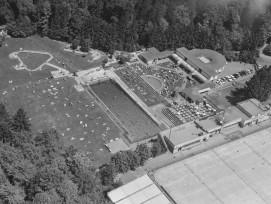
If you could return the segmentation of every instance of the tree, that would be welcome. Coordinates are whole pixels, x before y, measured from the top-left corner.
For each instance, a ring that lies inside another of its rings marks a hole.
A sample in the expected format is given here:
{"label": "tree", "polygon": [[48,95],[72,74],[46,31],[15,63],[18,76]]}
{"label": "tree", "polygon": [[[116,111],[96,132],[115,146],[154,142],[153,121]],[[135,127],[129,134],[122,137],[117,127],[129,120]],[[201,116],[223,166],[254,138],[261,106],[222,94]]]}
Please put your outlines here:
{"label": "tree", "polygon": [[141,144],[137,146],[135,151],[136,151],[140,158],[140,165],[143,166],[147,160],[151,157],[151,153],[147,145],[145,144]]}
{"label": "tree", "polygon": [[271,86],[270,82],[271,78],[271,68],[270,66],[268,67],[264,67],[255,73],[253,77],[248,81],[247,80],[245,90],[251,98],[255,98],[259,100],[260,101],[265,101],[269,98],[271,91]]}
{"label": "tree", "polygon": [[55,204],[62,203],[63,201],[60,197],[56,192],[54,188],[53,190],[52,190],[45,192],[41,192],[36,194],[33,200],[33,203],[38,204],[46,204],[50,203],[51,204]]}
{"label": "tree", "polygon": [[130,150],[126,151],[126,153],[128,157],[129,167],[131,170],[135,170],[136,168],[140,166],[140,157],[136,151],[133,151]]}
{"label": "tree", "polygon": [[39,1],[38,6],[37,4],[38,16],[38,20],[39,18],[38,25],[38,31],[41,35],[42,36],[47,36],[48,32],[49,23],[49,19],[51,15],[51,6],[49,1]]}
{"label": "tree", "polygon": [[6,38],[5,36],[1,36],[0,34],[0,47],[2,47],[4,45]]}
{"label": "tree", "polygon": [[175,17],[179,23],[181,23],[183,25],[188,26],[190,23],[189,12],[188,8],[183,5],[179,5],[175,7],[174,13]]}
{"label": "tree", "polygon": [[24,190],[17,185],[11,185],[11,184],[7,182],[5,183],[0,183],[0,198],[1,202],[6,203],[22,203],[24,201],[25,197],[25,195]]}
{"label": "tree", "polygon": [[116,173],[115,168],[113,163],[109,163],[111,164],[107,164],[101,168],[99,173],[100,175],[101,181],[103,185],[109,186],[114,184],[114,179],[116,175]]}
{"label": "tree", "polygon": [[6,121],[2,121],[1,123],[0,121],[0,141],[4,143],[11,143],[13,138],[13,135],[11,130],[10,123]]}
{"label": "tree", "polygon": [[0,122],[3,122],[1,121],[6,120],[10,118],[10,116],[4,104],[0,103]]}
{"label": "tree", "polygon": [[23,185],[23,186],[32,179],[35,174],[37,170],[35,166],[28,160],[24,158],[22,153],[19,149],[12,147],[7,144],[1,144],[0,142],[0,164],[5,173],[10,180],[11,183],[15,183]]}
{"label": "tree", "polygon": [[63,201],[65,203],[71,204],[75,204],[76,202],[77,197],[78,193],[78,189],[76,184],[74,183],[69,179],[65,179],[56,190],[60,197]]}
{"label": "tree", "polygon": [[268,44],[263,51],[264,54],[270,56],[271,56],[271,44]]}
{"label": "tree", "polygon": [[111,163],[114,165],[116,172],[121,173],[125,173],[129,171],[127,170],[130,170],[129,162],[128,158],[128,154],[125,152],[119,152],[115,154],[111,157]]}
{"label": "tree", "polygon": [[13,117],[12,122],[12,130],[16,132],[29,131],[30,131],[30,127],[31,125],[25,111],[23,110],[25,109],[20,108]]}

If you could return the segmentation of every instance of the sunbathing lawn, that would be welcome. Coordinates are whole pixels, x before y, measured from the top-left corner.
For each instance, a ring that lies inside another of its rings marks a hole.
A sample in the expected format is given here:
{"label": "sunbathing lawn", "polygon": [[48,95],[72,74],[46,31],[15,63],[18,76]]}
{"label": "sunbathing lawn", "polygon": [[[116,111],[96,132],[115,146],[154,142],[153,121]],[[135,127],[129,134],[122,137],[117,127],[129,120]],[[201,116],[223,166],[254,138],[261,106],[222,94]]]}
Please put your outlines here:
{"label": "sunbathing lawn", "polygon": [[9,111],[12,113],[20,107],[23,107],[27,112],[31,120],[33,127],[33,131],[35,132],[50,128],[56,128],[61,136],[61,137],[66,145],[72,145],[86,152],[94,162],[94,164],[98,166],[109,161],[111,155],[104,145],[104,143],[117,137],[120,138],[120,130],[86,92],[79,92],[72,86],[76,83],[74,79],[70,78],[64,81],[63,79],[35,83],[31,83],[21,86],[16,89],[8,88],[6,94],[1,93],[1,98],[2,102],[6,102]]}

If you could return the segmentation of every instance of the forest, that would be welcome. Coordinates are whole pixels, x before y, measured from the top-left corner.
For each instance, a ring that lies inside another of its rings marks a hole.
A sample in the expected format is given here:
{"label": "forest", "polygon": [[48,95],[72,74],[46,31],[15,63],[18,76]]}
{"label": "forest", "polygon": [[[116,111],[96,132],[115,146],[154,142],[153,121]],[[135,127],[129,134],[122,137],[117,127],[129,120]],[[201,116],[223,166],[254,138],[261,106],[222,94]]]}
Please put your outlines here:
{"label": "forest", "polygon": [[59,135],[55,129],[45,130],[37,134],[32,134],[30,120],[23,109],[19,109],[16,113],[10,115],[3,104],[0,104],[0,203],[7,204],[58,204],[62,203],[73,204],[107,204],[112,203],[106,199],[106,193],[120,185],[120,183],[113,180],[113,170],[102,177],[103,170],[99,171],[93,167],[92,162],[84,153],[71,146],[67,147],[62,142]]}
{"label": "forest", "polygon": [[95,168],[90,158],[81,151],[77,150],[72,146],[66,146],[62,141],[56,129],[42,130],[44,131],[34,134],[31,130],[31,124],[26,112],[21,108],[15,113],[11,115],[6,109],[5,105],[0,103],[0,203],[7,204],[104,204],[108,204],[112,203],[107,199],[107,192],[123,184],[115,177],[120,173],[125,173],[130,170],[134,170],[145,163],[149,158],[158,156],[167,150],[164,144],[160,138],[156,139],[151,148],[144,144],[138,145],[135,150],[130,150],[119,152],[113,155],[110,162],[98,168]]}
{"label": "forest", "polygon": [[54,39],[71,43],[74,49],[81,45],[81,50],[86,51],[90,48],[98,49],[109,53],[115,50],[134,51],[144,47],[149,47],[154,46],[160,50],[173,49],[184,46],[190,49],[195,48],[207,48],[215,50],[226,56],[227,60],[238,60],[250,63],[254,63],[259,53],[257,49],[263,45],[265,41],[271,37],[271,10],[270,1],[265,0],[155,0],[0,0],[0,25],[6,25],[10,36],[17,37],[24,37],[36,34]]}

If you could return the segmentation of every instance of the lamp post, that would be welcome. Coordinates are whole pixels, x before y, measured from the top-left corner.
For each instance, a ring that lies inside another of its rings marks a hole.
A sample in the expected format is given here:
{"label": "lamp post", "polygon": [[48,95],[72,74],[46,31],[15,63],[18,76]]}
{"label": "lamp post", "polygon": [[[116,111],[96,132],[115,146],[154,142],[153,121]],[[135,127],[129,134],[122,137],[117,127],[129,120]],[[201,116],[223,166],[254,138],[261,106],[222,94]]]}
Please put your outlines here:
{"label": "lamp post", "polygon": [[172,125],[170,125],[170,129],[169,140],[170,140],[172,128]]}
{"label": "lamp post", "polygon": [[225,116],[225,115],[227,108],[226,108],[224,112],[223,116],[220,122],[221,123],[220,134],[223,128],[223,123]]}

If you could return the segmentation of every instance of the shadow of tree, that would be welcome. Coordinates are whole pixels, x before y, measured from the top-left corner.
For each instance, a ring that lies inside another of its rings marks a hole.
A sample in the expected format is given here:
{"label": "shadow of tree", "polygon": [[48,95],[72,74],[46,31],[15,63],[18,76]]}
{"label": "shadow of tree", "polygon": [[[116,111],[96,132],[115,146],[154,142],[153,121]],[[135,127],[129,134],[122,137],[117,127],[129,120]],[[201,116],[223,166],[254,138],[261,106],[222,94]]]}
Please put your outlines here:
{"label": "shadow of tree", "polygon": [[243,88],[237,88],[231,91],[230,95],[226,96],[226,98],[231,104],[232,105],[236,105],[238,102],[243,101],[249,99],[249,96],[248,91],[246,87],[241,87]]}

